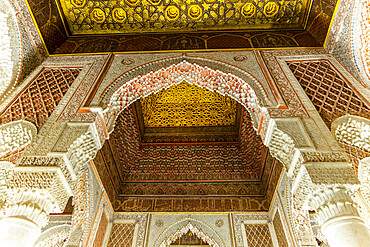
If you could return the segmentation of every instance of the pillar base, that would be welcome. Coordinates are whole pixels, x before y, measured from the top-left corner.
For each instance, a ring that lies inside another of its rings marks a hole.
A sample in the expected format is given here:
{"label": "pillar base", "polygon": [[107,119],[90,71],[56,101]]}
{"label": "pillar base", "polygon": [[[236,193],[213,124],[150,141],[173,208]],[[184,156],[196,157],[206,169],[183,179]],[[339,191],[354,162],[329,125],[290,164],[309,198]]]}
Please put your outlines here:
{"label": "pillar base", "polygon": [[1,246],[6,247],[33,247],[36,241],[41,234],[41,230],[39,226],[31,221],[21,217],[7,217],[0,220],[0,240]]}
{"label": "pillar base", "polygon": [[330,246],[341,247],[349,247],[347,246],[356,247],[365,247],[369,246],[370,240],[370,234],[368,229],[364,222],[360,217],[352,216],[341,216],[329,220],[324,223],[321,228],[323,233],[327,239]]}

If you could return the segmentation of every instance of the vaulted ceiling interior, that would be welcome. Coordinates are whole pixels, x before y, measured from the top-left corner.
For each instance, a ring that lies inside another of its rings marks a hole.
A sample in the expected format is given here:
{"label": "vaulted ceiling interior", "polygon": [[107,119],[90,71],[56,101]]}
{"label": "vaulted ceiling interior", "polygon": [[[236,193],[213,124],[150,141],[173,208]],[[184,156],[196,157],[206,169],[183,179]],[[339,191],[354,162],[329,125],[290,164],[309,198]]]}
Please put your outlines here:
{"label": "vaulted ceiling interior", "polygon": [[[273,190],[277,180],[271,181],[273,171],[279,175],[282,167],[280,163],[271,156],[254,128],[248,111],[233,99],[186,82],[181,82],[157,93],[148,96],[137,101],[121,112],[116,121],[115,128],[94,161],[102,177],[106,187],[113,185],[111,192],[112,201],[120,201],[120,206],[135,201],[135,210],[142,211],[154,210],[142,205],[160,199],[177,201],[185,199],[204,198],[215,201],[221,198],[244,198],[248,201],[251,197],[263,201],[262,206],[255,210],[267,210],[271,198],[268,189]],[[194,204],[191,208],[182,210],[202,211],[200,205]],[[117,206],[116,210],[130,211],[128,207],[120,208],[113,202]],[[173,211],[168,209],[164,211]]]}

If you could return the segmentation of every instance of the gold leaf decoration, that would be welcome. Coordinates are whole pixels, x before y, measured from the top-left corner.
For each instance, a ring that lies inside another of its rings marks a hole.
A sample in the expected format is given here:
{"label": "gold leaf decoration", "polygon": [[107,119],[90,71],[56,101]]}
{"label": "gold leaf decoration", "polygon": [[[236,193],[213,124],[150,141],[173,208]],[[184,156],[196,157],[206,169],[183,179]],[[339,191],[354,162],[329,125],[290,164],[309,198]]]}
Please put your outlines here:
{"label": "gold leaf decoration", "polygon": [[155,94],[150,95],[142,99],[141,102],[144,124],[145,127],[173,127],[208,126],[217,126],[234,125],[236,120],[236,112],[237,102],[229,97],[208,90],[185,82],[180,83],[180,84],[173,86],[168,89]]}

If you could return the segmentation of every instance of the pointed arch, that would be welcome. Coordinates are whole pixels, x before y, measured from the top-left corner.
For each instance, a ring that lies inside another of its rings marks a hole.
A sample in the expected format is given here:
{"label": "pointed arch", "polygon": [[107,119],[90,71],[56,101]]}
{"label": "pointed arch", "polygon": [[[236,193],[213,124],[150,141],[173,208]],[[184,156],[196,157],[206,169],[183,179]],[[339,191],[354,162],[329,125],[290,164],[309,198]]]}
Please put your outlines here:
{"label": "pointed arch", "polygon": [[139,99],[173,86],[185,81],[191,84],[217,92],[225,96],[231,97],[245,107],[251,115],[253,123],[256,127],[258,113],[262,111],[260,101],[252,87],[245,81],[239,77],[229,73],[227,74],[221,71],[211,69],[206,66],[203,67],[195,63],[191,63],[184,60],[176,64],[173,64],[168,67],[160,69],[156,71],[151,71],[144,75],[140,75],[130,80],[125,82],[113,92],[112,92],[108,102],[108,108],[104,111],[112,113],[116,117],[113,117],[108,125],[108,130],[112,130],[115,120],[119,113],[135,101]]}
{"label": "pointed arch", "polygon": [[249,85],[255,92],[255,93],[263,105],[272,105],[269,95],[263,85],[253,75],[246,71],[223,62],[218,61],[210,59],[195,57],[188,57],[183,56],[177,57],[163,59],[144,64],[130,70],[115,79],[105,90],[100,99],[103,104],[108,103],[113,93],[120,87],[127,82],[132,80],[140,76],[164,69],[165,68],[170,68],[171,66],[180,64],[182,62],[186,62],[191,64],[195,64],[201,67],[210,69],[215,72],[220,72],[226,75],[231,75],[238,78]]}
{"label": "pointed arch", "polygon": [[215,230],[205,223],[197,219],[191,218],[190,216],[172,224],[168,227],[159,235],[154,244],[155,247],[166,247],[180,238],[185,234],[189,232],[189,231],[203,241],[208,244],[212,247],[225,247],[225,243],[219,235]]}

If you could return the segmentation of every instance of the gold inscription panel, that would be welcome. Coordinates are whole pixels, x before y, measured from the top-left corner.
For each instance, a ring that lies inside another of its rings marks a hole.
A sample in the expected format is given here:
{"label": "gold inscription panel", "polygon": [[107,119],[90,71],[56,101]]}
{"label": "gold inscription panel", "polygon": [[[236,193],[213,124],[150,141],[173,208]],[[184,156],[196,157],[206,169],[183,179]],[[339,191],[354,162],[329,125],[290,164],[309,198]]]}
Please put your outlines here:
{"label": "gold inscription panel", "polygon": [[306,19],[308,15],[309,0],[189,0],[111,0],[107,1],[101,0],[58,0],[72,35],[89,34],[139,33],[162,33],[167,32],[211,30],[260,29],[303,28]]}

